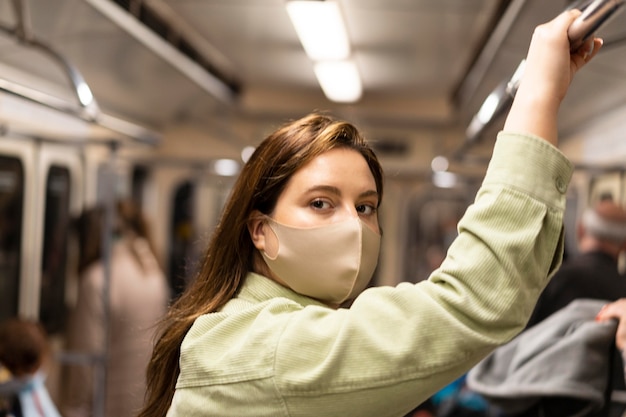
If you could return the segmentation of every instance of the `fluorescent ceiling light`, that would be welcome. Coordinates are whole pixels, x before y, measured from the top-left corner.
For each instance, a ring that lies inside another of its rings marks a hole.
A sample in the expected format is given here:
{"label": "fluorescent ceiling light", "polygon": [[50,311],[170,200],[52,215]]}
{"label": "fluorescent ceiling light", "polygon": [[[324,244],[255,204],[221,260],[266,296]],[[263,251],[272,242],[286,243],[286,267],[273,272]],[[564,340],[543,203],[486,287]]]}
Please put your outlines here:
{"label": "fluorescent ceiling light", "polygon": [[466,131],[466,136],[468,140],[472,141],[477,139],[483,132],[486,127],[494,122],[500,115],[504,113],[511,104],[513,98],[509,91],[509,87],[507,82],[503,81],[490,93],[481,106],[477,114],[472,119]]}
{"label": "fluorescent ceiling light", "polygon": [[255,147],[253,146],[246,146],[241,152],[241,157],[243,162],[246,163],[255,151]]}
{"label": "fluorescent ceiling light", "polygon": [[324,61],[315,64],[314,70],[319,83],[324,93],[329,100],[336,102],[354,102],[360,99],[362,92],[362,87],[359,74],[355,64],[351,61]]}
{"label": "fluorescent ceiling light", "polygon": [[477,115],[478,119],[481,123],[486,124],[491,121],[497,109],[500,102],[501,98],[497,92],[492,92],[485,100],[481,106]]}
{"label": "fluorescent ceiling light", "polygon": [[433,178],[432,176],[433,183],[436,187],[443,188],[453,188],[457,185],[458,181],[457,175],[453,173],[445,171],[438,171],[433,173]]}
{"label": "fluorescent ceiling light", "polygon": [[234,160],[230,159],[218,159],[214,161],[214,166],[213,166],[215,173],[221,176],[235,176],[239,171],[240,166],[238,162]]}
{"label": "fluorescent ceiling light", "polygon": [[449,162],[447,158],[443,156],[436,156],[431,162],[431,169],[435,172],[440,172],[447,171],[449,167]]}
{"label": "fluorescent ceiling light", "polygon": [[303,47],[309,58],[315,61],[345,59],[350,55],[350,47],[346,31],[338,4],[333,1],[324,1],[299,0],[295,1],[288,1],[286,5],[287,10]]}

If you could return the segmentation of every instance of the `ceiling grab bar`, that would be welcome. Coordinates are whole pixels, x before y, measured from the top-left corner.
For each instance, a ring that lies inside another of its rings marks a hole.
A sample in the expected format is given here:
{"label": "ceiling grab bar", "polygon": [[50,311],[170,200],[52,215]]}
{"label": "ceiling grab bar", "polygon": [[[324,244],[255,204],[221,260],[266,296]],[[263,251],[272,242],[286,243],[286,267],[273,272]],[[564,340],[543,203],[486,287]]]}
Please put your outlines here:
{"label": "ceiling grab bar", "polygon": [[[469,143],[475,142],[479,139],[486,127],[490,125],[495,119],[509,108],[516,94],[524,70],[525,60],[522,60],[511,79],[498,86],[487,98],[478,112],[473,118],[466,131],[466,141],[455,154],[457,158],[462,156]],[[574,52],[602,26],[609,20],[626,0],[579,0],[566,8],[566,10],[574,8],[581,10],[582,14],[569,26],[568,35],[572,52]]]}
{"label": "ceiling grab bar", "polygon": [[62,67],[72,86],[80,107],[77,115],[81,118],[88,121],[96,121],[100,114],[100,109],[90,88],[78,70],[62,55],[50,46],[36,39],[29,27],[28,23],[27,8],[25,0],[13,0],[12,2],[17,22],[14,28],[0,25],[1,30],[15,37],[18,41],[27,46],[35,48],[45,53],[54,60]]}

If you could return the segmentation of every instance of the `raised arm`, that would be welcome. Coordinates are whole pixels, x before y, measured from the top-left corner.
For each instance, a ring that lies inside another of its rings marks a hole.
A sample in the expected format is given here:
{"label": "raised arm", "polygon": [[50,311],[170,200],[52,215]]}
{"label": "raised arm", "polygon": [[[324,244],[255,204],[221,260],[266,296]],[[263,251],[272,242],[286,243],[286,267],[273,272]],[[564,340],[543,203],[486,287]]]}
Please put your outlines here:
{"label": "raised arm", "polygon": [[504,125],[504,130],[509,131],[532,134],[546,140],[555,146],[558,144],[557,129],[558,120],[557,116],[560,105],[576,72],[592,59],[602,46],[602,40],[597,38],[588,40],[577,52],[571,54],[569,41],[567,35],[567,29],[580,14],[579,10],[573,9],[564,12],[551,21],[537,27],[534,32],[527,56],[524,74],[511,109]]}

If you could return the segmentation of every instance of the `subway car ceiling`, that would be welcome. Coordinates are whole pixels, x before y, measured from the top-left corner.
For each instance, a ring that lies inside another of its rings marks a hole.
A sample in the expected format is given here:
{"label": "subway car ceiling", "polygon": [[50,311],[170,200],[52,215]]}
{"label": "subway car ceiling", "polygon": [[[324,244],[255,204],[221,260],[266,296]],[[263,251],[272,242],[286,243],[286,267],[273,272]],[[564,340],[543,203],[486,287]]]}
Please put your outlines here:
{"label": "subway car ceiling", "polygon": [[[432,156],[449,154],[484,161],[491,148],[496,131],[502,126],[500,117],[470,144],[465,129],[486,98],[499,84],[508,80],[524,57],[534,26],[552,18],[572,3],[564,0],[337,0],[346,25],[351,50],[350,58],[356,63],[364,90],[360,99],[352,103],[333,103],[325,97],[315,77],[313,61],[306,55],[286,11],[287,0],[0,0],[0,79],[10,78],[15,73],[41,78],[57,86],[67,86],[66,92],[53,91],[49,94],[72,94],[66,71],[38,48],[29,47],[25,40],[35,39],[48,45],[74,65],[88,83],[102,112],[120,123],[130,122],[168,140],[180,134],[196,135],[221,156],[237,155],[244,146],[256,144],[275,125],[318,109],[357,123],[381,151],[385,163],[393,165],[393,160],[411,160],[418,172],[427,172]],[[619,13],[598,33],[607,41],[604,49],[588,67],[579,74],[562,108],[560,123],[565,149],[579,149],[594,133],[593,126],[601,123],[607,153],[615,146],[626,146],[615,126],[615,138],[606,138],[606,125],[622,120],[626,101],[626,13]]]}

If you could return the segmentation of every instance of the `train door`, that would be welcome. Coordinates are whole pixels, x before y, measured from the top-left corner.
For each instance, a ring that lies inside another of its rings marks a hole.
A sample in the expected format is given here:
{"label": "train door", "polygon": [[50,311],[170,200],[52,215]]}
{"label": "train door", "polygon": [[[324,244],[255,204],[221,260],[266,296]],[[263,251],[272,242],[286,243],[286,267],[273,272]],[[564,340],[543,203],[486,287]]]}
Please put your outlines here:
{"label": "train door", "polygon": [[41,145],[39,160],[39,183],[41,187],[39,191],[39,200],[42,204],[43,212],[41,228],[42,232],[40,271],[37,315],[50,335],[60,334],[64,331],[67,302],[67,295],[71,288],[66,283],[71,270],[68,264],[68,253],[69,233],[72,217],[80,211],[83,197],[81,152],[79,147],[47,143]]}
{"label": "train door", "polygon": [[[230,190],[234,177],[218,175],[212,172],[210,160],[202,163],[191,164],[181,160],[160,160],[142,168],[143,172],[136,175],[133,194],[143,198],[149,211],[149,216],[154,222],[154,237],[159,256],[168,277],[173,296],[179,295],[198,270],[206,246],[220,215],[222,207]],[[144,181],[143,191],[139,188]]]}
{"label": "train door", "polygon": [[[53,350],[57,353],[62,347],[62,336],[66,313],[68,260],[67,255],[68,232],[70,217],[79,209],[82,196],[80,149],[73,145],[64,145],[27,137],[8,134],[0,142],[0,241],[0,319],[17,316],[39,319],[49,334]],[[50,386],[58,386],[53,381],[58,377],[57,368],[50,370]]]}
{"label": "train door", "polygon": [[25,315],[29,310],[28,306],[29,302],[28,291],[33,285],[25,278],[33,275],[33,268],[28,259],[33,256],[33,225],[26,220],[35,217],[33,197],[33,193],[28,193],[34,180],[34,162],[35,148],[31,142],[4,136],[0,142],[0,272],[0,319],[4,319],[18,315]]}
{"label": "train door", "polygon": [[229,192],[232,185],[229,179],[214,175],[200,176],[186,179],[177,184],[172,195],[172,211],[170,219],[170,240],[169,275],[175,297],[181,292],[198,271],[211,235],[217,223]]}
{"label": "train door", "polygon": [[427,278],[434,269],[438,268],[446,255],[448,248],[457,235],[457,224],[471,202],[471,189],[461,190],[429,187],[428,189],[414,196],[410,201],[408,211],[409,215],[404,258],[404,267],[406,280],[413,282],[418,282]]}
{"label": "train door", "polygon": [[[578,212],[578,216],[582,215],[584,208],[591,206],[599,201],[609,199],[626,207],[626,167],[619,167],[605,168],[598,167],[590,169],[587,175],[587,188],[586,193],[581,197],[585,199],[580,204],[581,208]],[[621,253],[618,262],[618,268],[622,274],[626,274],[626,253]]]}
{"label": "train door", "polygon": [[82,192],[80,178],[81,167],[79,150],[75,147],[46,143],[25,138],[4,137],[0,144],[0,192],[2,201],[0,211],[2,219],[0,267],[8,273],[3,274],[2,283],[2,316],[18,315],[41,319],[49,332],[56,333],[62,328],[65,290],[67,231],[71,214],[79,210]]}
{"label": "train door", "polygon": [[622,170],[612,170],[610,171],[594,175],[590,178],[589,185],[589,203],[592,204],[597,201],[605,199],[610,199],[623,204],[626,202],[625,194],[626,192],[626,171]]}
{"label": "train door", "polygon": [[195,197],[197,193],[197,187],[195,181],[185,179],[175,186],[172,193],[171,210],[169,225],[170,246],[169,251],[168,274],[171,288],[175,297],[181,293],[193,275],[196,266],[192,261],[195,257],[193,251],[193,244],[198,235],[194,224],[195,212]]}
{"label": "train door", "polygon": [[[40,146],[37,162],[39,168],[37,172],[38,177],[37,204],[41,211],[38,217],[40,237],[38,244],[41,255],[37,263],[38,269],[32,293],[32,305],[29,307],[47,331],[53,351],[56,355],[64,350],[64,337],[68,305],[75,280],[72,273],[75,269],[71,263],[68,250],[71,218],[80,211],[83,195],[81,154],[80,148],[73,145],[63,145],[52,143],[44,143]],[[62,385],[60,363],[56,363],[49,369],[48,386],[52,398],[59,398],[59,390]]]}

